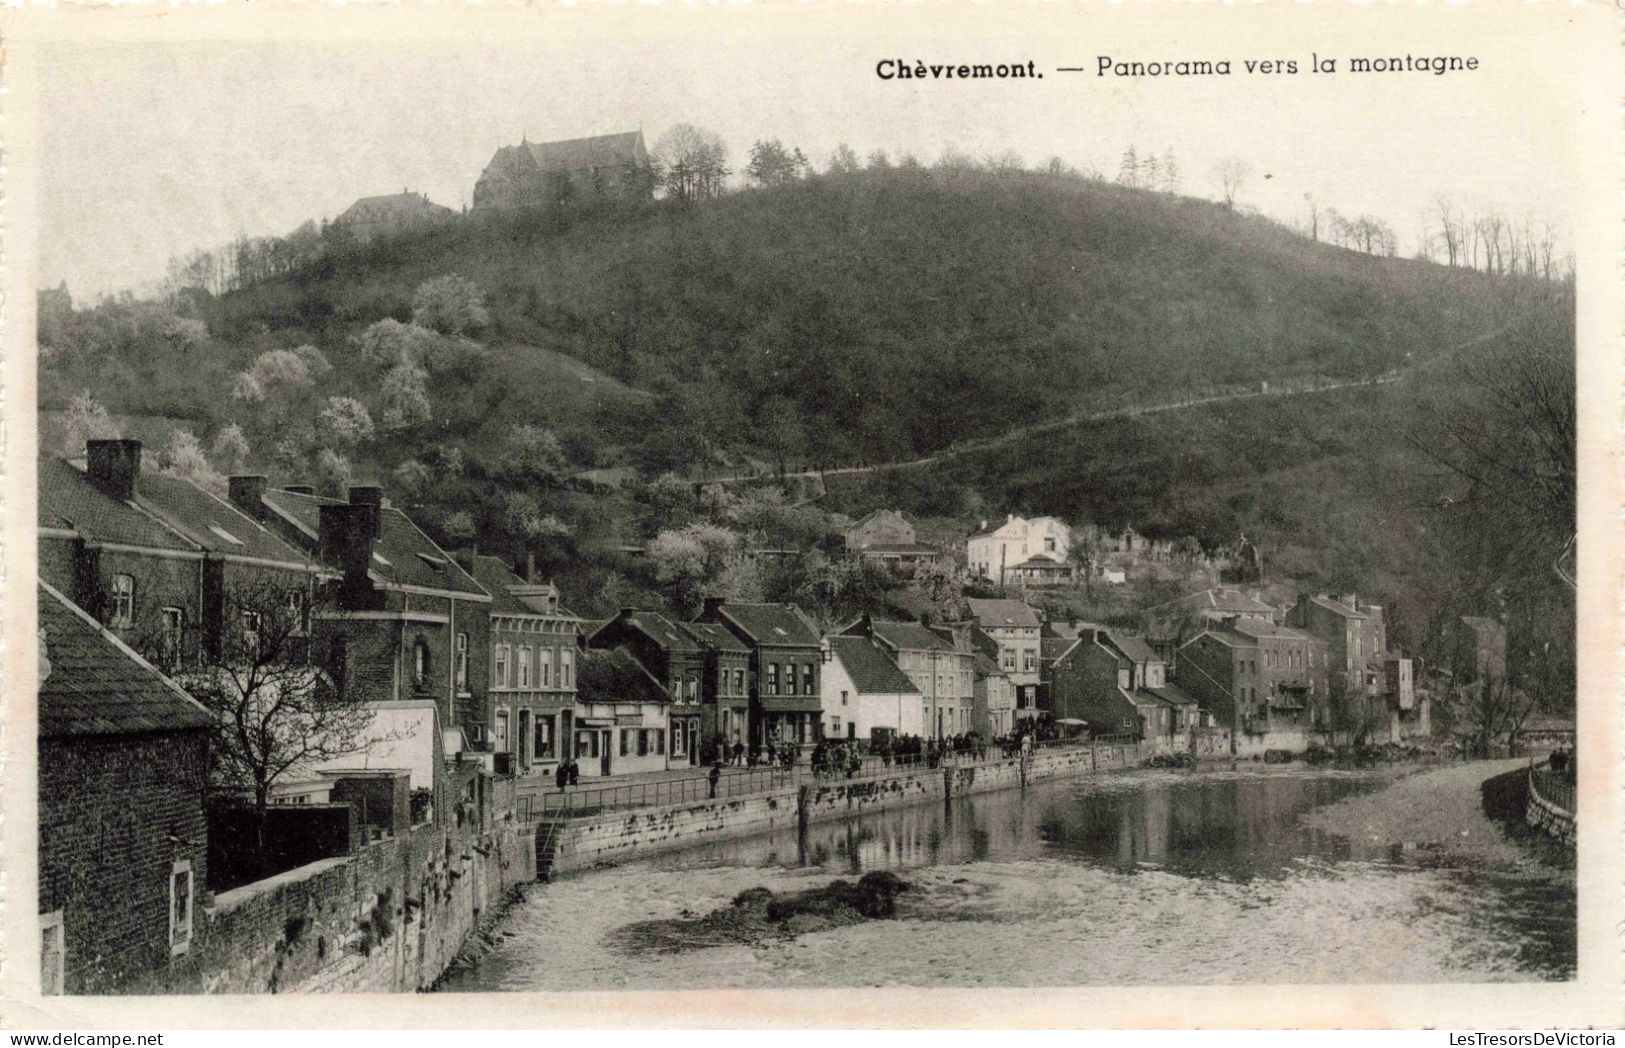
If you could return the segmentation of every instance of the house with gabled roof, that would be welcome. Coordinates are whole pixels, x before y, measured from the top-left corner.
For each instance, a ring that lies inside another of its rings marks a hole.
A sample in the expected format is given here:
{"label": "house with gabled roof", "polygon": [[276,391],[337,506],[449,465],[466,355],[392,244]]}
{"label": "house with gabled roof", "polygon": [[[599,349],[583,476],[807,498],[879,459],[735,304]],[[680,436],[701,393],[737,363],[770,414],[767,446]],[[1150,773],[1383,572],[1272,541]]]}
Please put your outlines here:
{"label": "house with gabled roof", "polygon": [[1049,667],[1044,700],[1057,725],[1098,736],[1129,734],[1151,742],[1163,750],[1188,749],[1190,732],[1202,724],[1199,702],[1168,678],[1166,665],[1142,636],[1102,627],[1088,627],[1081,630]]}
{"label": "house with gabled roof", "polygon": [[955,631],[934,629],[920,623],[879,620],[867,615],[841,631],[844,635],[869,637],[879,643],[912,681],[922,697],[924,713],[924,735],[940,739],[974,731],[974,650],[967,635],[962,643],[957,642]]}
{"label": "house with gabled roof", "polygon": [[1331,726],[1328,647],[1324,641],[1300,629],[1279,625],[1260,618],[1238,617],[1212,624],[1181,646],[1178,679],[1181,687],[1198,699],[1220,725],[1231,730],[1236,754],[1255,755],[1271,749],[1300,752]]}
{"label": "house with gabled roof", "polygon": [[475,211],[508,208],[564,205],[572,201],[651,200],[654,187],[649,156],[641,130],[612,134],[536,143],[523,138],[520,144],[499,148],[478,179],[472,196]]}
{"label": "house with gabled roof", "polygon": [[999,644],[998,661],[1001,670],[1008,674],[1017,691],[1017,720],[1038,717],[1037,692],[1041,677],[1040,668],[1042,619],[1034,608],[1021,600],[969,598],[967,602],[972,618],[979,629]]}
{"label": "house with gabled roof", "polygon": [[1070,528],[1056,517],[1044,516],[1028,519],[1009,514],[1005,522],[991,525],[986,521],[966,539],[967,564],[971,574],[1002,585],[1017,580],[1011,571],[1019,565],[1030,564],[1036,557],[1052,565],[1067,565],[1072,538]]}
{"label": "house with gabled roof", "polygon": [[738,603],[708,596],[695,622],[722,625],[749,649],[750,737],[746,744],[752,751],[765,745],[810,747],[822,737],[821,674],[825,650],[819,630],[798,607],[788,604]]}
{"label": "house with gabled roof", "polygon": [[458,213],[454,209],[432,202],[425,194],[410,192],[404,189],[400,193],[364,197],[357,200],[335,218],[333,224],[350,231],[362,240],[453,217]]}
{"label": "house with gabled roof", "polygon": [[39,575],[160,667],[172,671],[219,654],[225,630],[240,628],[254,611],[245,605],[285,599],[291,612],[304,618],[319,582],[334,575],[323,563],[218,496],[185,479],[143,469],[140,440],[89,440],[84,469],[54,456],[40,463],[39,475]]}
{"label": "house with gabled roof", "polygon": [[209,740],[215,722],[209,712],[59,590],[42,580],[37,591],[39,620],[38,755],[38,902],[42,991],[46,994],[140,992],[145,980],[180,962],[205,930],[200,904],[206,885]]}
{"label": "house with gabled roof", "polygon": [[900,511],[882,509],[871,512],[843,530],[846,547],[865,559],[884,566],[903,576],[911,575],[920,565],[937,561],[943,554],[935,547],[919,542],[914,525]]}
{"label": "house with gabled roof", "polygon": [[669,698],[665,682],[655,676],[628,647],[619,646],[586,648],[580,652],[577,735],[589,743],[576,758],[583,776],[607,776],[669,769],[667,717]]}
{"label": "house with gabled roof", "polygon": [[673,763],[698,764],[704,739],[702,717],[707,669],[707,647],[686,625],[653,611],[622,608],[618,614],[585,638],[586,646],[595,649],[625,648],[644,666],[650,676],[663,684],[668,720],[668,753]]}
{"label": "house with gabled roof", "polygon": [[870,635],[833,635],[824,639],[831,656],[821,680],[825,735],[829,738],[886,742],[900,735],[923,736],[926,732],[923,698],[914,680],[901,669],[890,652]]}
{"label": "house with gabled roof", "polygon": [[463,729],[453,741],[463,747],[471,743],[467,726],[483,724],[484,700],[475,696],[470,660],[490,658],[491,596],[453,556],[433,542],[408,516],[388,503],[380,486],[351,485],[345,499],[317,495],[303,485],[272,489],[263,476],[246,475],[229,478],[231,503],[331,569],[338,579],[328,584],[313,626],[313,654],[350,701],[371,703],[434,700],[442,729]]}

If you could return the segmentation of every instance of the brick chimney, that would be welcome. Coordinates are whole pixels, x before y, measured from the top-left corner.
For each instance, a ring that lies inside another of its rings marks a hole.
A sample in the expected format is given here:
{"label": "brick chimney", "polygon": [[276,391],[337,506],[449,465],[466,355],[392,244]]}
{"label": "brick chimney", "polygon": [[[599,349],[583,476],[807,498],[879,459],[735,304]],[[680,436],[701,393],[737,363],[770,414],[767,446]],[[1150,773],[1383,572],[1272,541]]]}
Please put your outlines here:
{"label": "brick chimney", "polygon": [[374,538],[381,537],[381,509],[388,503],[383,494],[383,489],[378,486],[351,486],[348,490],[348,500],[351,506],[368,508],[373,526]]}
{"label": "brick chimney", "polygon": [[721,596],[708,596],[703,599],[702,615],[706,616],[710,616],[721,610],[725,602],[725,598]]}
{"label": "brick chimney", "polygon": [[135,492],[135,484],[140,471],[142,441],[131,439],[100,439],[87,441],[86,450],[88,479],[101,491],[111,497],[123,501],[132,499]]}
{"label": "brick chimney", "polygon": [[228,479],[228,491],[230,502],[256,520],[263,520],[266,512],[263,497],[268,489],[268,478],[263,475],[234,475]]}
{"label": "brick chimney", "polygon": [[344,589],[370,587],[368,576],[377,536],[377,508],[364,504],[324,504],[319,507],[319,554],[323,560],[341,568],[344,573]]}

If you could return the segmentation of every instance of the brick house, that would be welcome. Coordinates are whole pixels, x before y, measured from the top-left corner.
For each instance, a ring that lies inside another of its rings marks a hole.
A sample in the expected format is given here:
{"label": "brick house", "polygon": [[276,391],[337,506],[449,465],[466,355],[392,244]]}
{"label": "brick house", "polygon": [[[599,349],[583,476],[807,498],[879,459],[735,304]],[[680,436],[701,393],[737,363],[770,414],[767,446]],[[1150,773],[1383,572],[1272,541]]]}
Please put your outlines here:
{"label": "brick house", "polygon": [[1169,680],[1166,664],[1143,638],[1122,632],[1094,627],[1085,629],[1051,660],[1047,673],[1046,699],[1049,710],[1059,725],[1083,720],[1092,735],[1134,734],[1141,739],[1155,741],[1164,749],[1176,747],[1202,721],[1198,701]]}
{"label": "brick house", "polygon": [[243,605],[277,599],[301,614],[309,609],[319,582],[333,575],[316,560],[226,501],[185,480],[141,470],[142,444],[134,440],[88,441],[85,470],[57,457],[41,462],[39,472],[39,574],[132,647],[169,671],[219,655],[224,629],[240,627],[255,611]]}
{"label": "brick house", "polygon": [[499,558],[462,551],[455,559],[491,597],[487,648],[469,653],[468,686],[477,701],[470,718],[470,732],[494,754],[506,754],[514,774],[551,774],[567,754],[573,734],[577,691],[576,672],[581,620],[559,605],[556,586],[525,582]]}
{"label": "brick house", "polygon": [[1264,601],[1255,593],[1232,587],[1220,587],[1201,590],[1147,609],[1147,640],[1171,667],[1176,667],[1178,648],[1209,624],[1222,624],[1229,618],[1254,618],[1278,624],[1284,623],[1285,611]]}
{"label": "brick house", "polygon": [[641,130],[599,136],[540,143],[527,142],[499,148],[478,179],[473,195],[474,210],[560,205],[573,200],[652,200],[654,184],[649,157]]}
{"label": "brick house", "polygon": [[[666,749],[672,764],[698,764],[703,735],[702,710],[706,692],[708,652],[705,644],[691,631],[655,612],[625,608],[584,640],[589,648],[606,650],[625,648],[664,690],[668,737]],[[732,687],[731,679],[719,683]]]}
{"label": "brick house", "polygon": [[970,598],[967,602],[976,626],[998,645],[998,667],[1009,676],[1017,695],[1016,719],[1031,719],[1038,715],[1037,691],[1040,680],[1041,630],[1042,622],[1037,611],[1023,601],[1015,600]]}
{"label": "brick house", "polygon": [[918,623],[878,620],[866,616],[842,631],[844,635],[870,637],[878,643],[913,682],[922,699],[924,723],[923,735],[940,739],[973,731],[975,651],[966,635],[964,644],[957,643],[953,632],[943,633]]}
{"label": "brick house", "polygon": [[822,737],[821,674],[824,651],[819,631],[795,605],[727,602],[717,597],[707,597],[697,622],[722,625],[749,649],[750,737],[746,745],[753,750],[771,741],[775,745],[810,746]]}
{"label": "brick house", "polygon": [[[976,638],[978,644],[972,664],[974,673],[972,715],[973,729],[989,739],[1007,735],[1014,730],[1016,704],[1015,687],[1008,675],[999,668],[997,660],[997,645],[988,638]],[[992,648],[991,653],[980,645],[983,639]]]}
{"label": "brick house", "polygon": [[716,756],[710,749],[747,742],[750,737],[750,649],[726,627],[717,623],[688,622],[679,624],[701,645],[704,653],[704,672],[701,679],[700,761],[706,764],[708,757]]}
{"label": "brick house", "polygon": [[465,744],[486,703],[475,695],[479,667],[483,667],[490,651],[491,597],[451,555],[440,548],[403,513],[388,504],[378,486],[351,486],[347,501],[316,495],[304,487],[269,489],[263,476],[237,476],[230,479],[231,502],[340,575],[313,624],[313,655],[352,702],[383,703],[430,700],[436,704],[440,729],[464,729],[458,741]]}
{"label": "brick house", "polygon": [[825,721],[825,737],[876,742],[901,735],[924,736],[927,723],[923,697],[911,676],[899,667],[891,651],[870,635],[833,635],[824,639],[831,656],[821,680],[821,699]]}
{"label": "brick house", "polygon": [[1286,615],[1286,622],[1327,641],[1330,663],[1331,727],[1340,743],[1363,737],[1376,742],[1395,742],[1431,732],[1431,714],[1429,698],[1414,691],[1412,662],[1405,654],[1387,651],[1384,609],[1379,605],[1360,602],[1354,593],[1337,596],[1303,594]]}
{"label": "brick house", "polygon": [[206,879],[209,712],[49,583],[40,582],[38,593],[40,635],[38,860],[42,990],[47,993],[140,992],[143,981],[188,952],[203,927],[198,901]]}
{"label": "brick house", "polygon": [[431,202],[424,194],[408,192],[404,188],[401,193],[360,198],[334,219],[333,225],[352,231],[358,238],[365,240],[380,235],[453,217],[458,213],[451,208]]}
{"label": "brick house", "polygon": [[1236,618],[1211,626],[1181,646],[1178,679],[1181,688],[1196,698],[1221,726],[1230,729],[1236,753],[1248,755],[1274,749],[1300,751],[1307,748],[1316,733],[1327,731],[1329,723],[1329,656],[1326,642],[1301,630],[1249,618]]}

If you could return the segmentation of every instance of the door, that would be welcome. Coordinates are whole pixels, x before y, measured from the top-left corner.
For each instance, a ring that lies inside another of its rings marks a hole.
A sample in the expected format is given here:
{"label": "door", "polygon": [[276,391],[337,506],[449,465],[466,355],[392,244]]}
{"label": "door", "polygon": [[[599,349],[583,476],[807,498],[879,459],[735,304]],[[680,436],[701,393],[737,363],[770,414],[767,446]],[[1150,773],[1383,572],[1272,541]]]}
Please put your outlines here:
{"label": "door", "polygon": [[853,741],[856,737],[856,726],[854,721],[848,720],[846,727],[846,738]]}
{"label": "door", "polygon": [[687,730],[687,741],[690,765],[699,765],[699,722],[695,720],[689,720]]}
{"label": "door", "polygon": [[599,733],[601,775],[606,776],[611,775],[612,732],[608,730],[604,730]]}

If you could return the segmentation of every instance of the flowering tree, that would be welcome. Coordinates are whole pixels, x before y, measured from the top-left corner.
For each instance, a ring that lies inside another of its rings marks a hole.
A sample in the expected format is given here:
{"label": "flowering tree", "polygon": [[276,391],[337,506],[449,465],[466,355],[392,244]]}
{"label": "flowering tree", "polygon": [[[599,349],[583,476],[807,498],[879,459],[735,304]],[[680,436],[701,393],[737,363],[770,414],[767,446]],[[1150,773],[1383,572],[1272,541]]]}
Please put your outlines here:
{"label": "flowering tree", "polygon": [[447,335],[465,335],[481,329],[489,323],[489,316],[482,294],[472,282],[457,274],[448,274],[425,282],[416,289],[413,298],[413,324]]}

